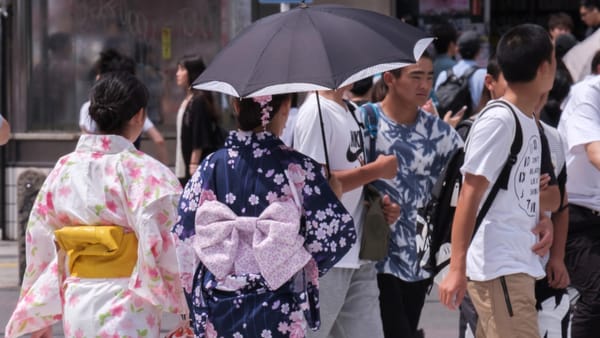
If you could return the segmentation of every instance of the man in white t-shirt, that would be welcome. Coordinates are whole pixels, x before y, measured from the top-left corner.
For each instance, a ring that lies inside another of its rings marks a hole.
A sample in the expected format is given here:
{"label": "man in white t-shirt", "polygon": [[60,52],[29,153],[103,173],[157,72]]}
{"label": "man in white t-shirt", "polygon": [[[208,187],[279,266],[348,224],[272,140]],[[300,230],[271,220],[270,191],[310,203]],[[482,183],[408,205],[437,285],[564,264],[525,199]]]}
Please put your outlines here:
{"label": "man in white t-shirt", "polygon": [[[491,108],[475,122],[469,134],[463,167],[464,183],[460,193],[453,223],[450,270],[440,285],[440,301],[453,310],[461,303],[467,288],[479,316],[477,327],[477,337],[539,337],[536,303],[534,288],[536,279],[545,277],[543,265],[539,258],[547,253],[552,241],[551,231],[546,228],[541,234],[536,234],[538,223],[548,226],[551,220],[540,211],[539,188],[541,157],[541,140],[533,113],[541,98],[552,88],[556,67],[553,44],[547,31],[539,25],[525,24],[513,28],[503,35],[497,47],[497,58],[508,86],[502,99],[507,105]],[[500,189],[474,236],[473,232],[478,211],[505,164],[517,127],[516,118],[520,124],[523,142],[510,173],[506,189]]]}
{"label": "man in white t-shirt", "polygon": [[[363,195],[363,185],[382,177],[391,178],[396,174],[397,160],[394,155],[380,156],[374,162],[364,165],[364,153],[361,141],[361,129],[352,116],[343,99],[344,89],[319,92],[319,101],[321,109],[331,172],[341,181],[343,194],[341,200],[354,219],[357,235],[356,243],[335,267],[320,279],[321,328],[316,332],[309,332],[307,337],[351,337],[362,338],[366,337],[381,338],[383,334],[380,315],[376,274],[373,262],[359,260],[359,254],[364,214]],[[321,163],[326,163],[316,94],[311,94],[300,107],[293,134],[294,148]],[[390,212],[393,216],[388,215],[388,222],[392,223],[399,215],[399,206],[390,202],[389,197],[384,195],[384,211]]]}
{"label": "man in white t-shirt", "polygon": [[596,336],[600,330],[600,75],[594,75],[573,86],[568,100],[562,113],[558,127],[559,131],[566,141],[566,158],[568,175],[567,188],[569,204],[569,230],[565,261],[571,277],[572,285],[581,293],[575,308],[572,321],[572,338]]}

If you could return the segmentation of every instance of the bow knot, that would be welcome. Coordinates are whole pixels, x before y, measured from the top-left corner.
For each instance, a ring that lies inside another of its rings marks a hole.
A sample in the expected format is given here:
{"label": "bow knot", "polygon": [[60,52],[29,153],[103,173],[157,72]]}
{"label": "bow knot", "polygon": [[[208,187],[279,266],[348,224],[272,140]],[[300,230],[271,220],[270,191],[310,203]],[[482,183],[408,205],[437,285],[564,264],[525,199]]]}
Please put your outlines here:
{"label": "bow knot", "polygon": [[304,247],[304,237],[299,235],[300,225],[300,212],[292,200],[272,202],[258,217],[244,217],[238,216],[226,205],[218,201],[205,201],[197,210],[195,220],[196,237],[194,235],[194,248],[202,263],[217,279],[221,280],[228,275],[233,274],[260,273],[271,289],[276,290],[305,266],[312,257]]}

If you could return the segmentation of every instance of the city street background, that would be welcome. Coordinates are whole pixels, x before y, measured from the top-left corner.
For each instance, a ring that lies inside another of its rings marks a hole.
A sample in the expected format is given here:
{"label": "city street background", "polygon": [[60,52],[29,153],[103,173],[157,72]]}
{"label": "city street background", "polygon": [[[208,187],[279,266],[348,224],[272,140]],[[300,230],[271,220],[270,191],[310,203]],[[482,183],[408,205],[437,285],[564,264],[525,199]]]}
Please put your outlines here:
{"label": "city street background", "polygon": [[[13,310],[19,295],[18,276],[18,249],[16,241],[0,241],[0,337],[4,337],[4,330],[9,317]],[[458,312],[447,310],[440,304],[437,298],[438,293],[437,288],[434,287],[430,295],[427,297],[421,318],[420,326],[424,329],[426,338],[455,338],[459,335],[457,333],[458,321]],[[178,320],[177,316],[165,314],[162,321],[163,333],[164,335],[177,324]],[[63,337],[61,324],[54,327],[54,337]]]}

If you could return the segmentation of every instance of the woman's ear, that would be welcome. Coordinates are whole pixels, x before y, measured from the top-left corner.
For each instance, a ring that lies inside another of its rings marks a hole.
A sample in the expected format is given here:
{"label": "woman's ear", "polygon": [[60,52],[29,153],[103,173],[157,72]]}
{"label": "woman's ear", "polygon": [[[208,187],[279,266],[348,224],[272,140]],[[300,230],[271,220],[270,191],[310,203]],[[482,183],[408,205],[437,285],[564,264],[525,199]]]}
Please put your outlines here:
{"label": "woman's ear", "polygon": [[234,112],[235,116],[236,115],[239,113],[240,105],[240,99],[238,98],[233,98],[232,101],[232,105]]}
{"label": "woman's ear", "polygon": [[140,108],[140,110],[133,116],[132,121],[133,119],[135,123],[142,124],[145,122],[145,118],[146,116],[145,112],[145,108]]}

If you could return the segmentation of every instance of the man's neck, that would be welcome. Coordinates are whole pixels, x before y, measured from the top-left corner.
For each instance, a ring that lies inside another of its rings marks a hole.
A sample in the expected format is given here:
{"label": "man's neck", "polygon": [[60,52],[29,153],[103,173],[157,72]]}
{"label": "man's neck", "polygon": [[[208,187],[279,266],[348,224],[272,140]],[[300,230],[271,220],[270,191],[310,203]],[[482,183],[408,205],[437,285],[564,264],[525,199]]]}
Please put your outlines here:
{"label": "man's neck", "polygon": [[388,94],[381,103],[381,107],[386,116],[395,122],[399,124],[412,124],[416,121],[418,113],[418,107],[402,102],[398,98],[393,98]]}
{"label": "man's neck", "polygon": [[539,104],[542,96],[536,88],[528,84],[509,84],[503,98],[514,105],[522,112],[527,116],[531,118],[534,115],[535,111]]}
{"label": "man's neck", "polygon": [[330,90],[326,91],[319,91],[318,94],[320,96],[333,101],[344,107],[345,107],[345,104],[343,98],[343,94],[344,94],[342,90]]}

